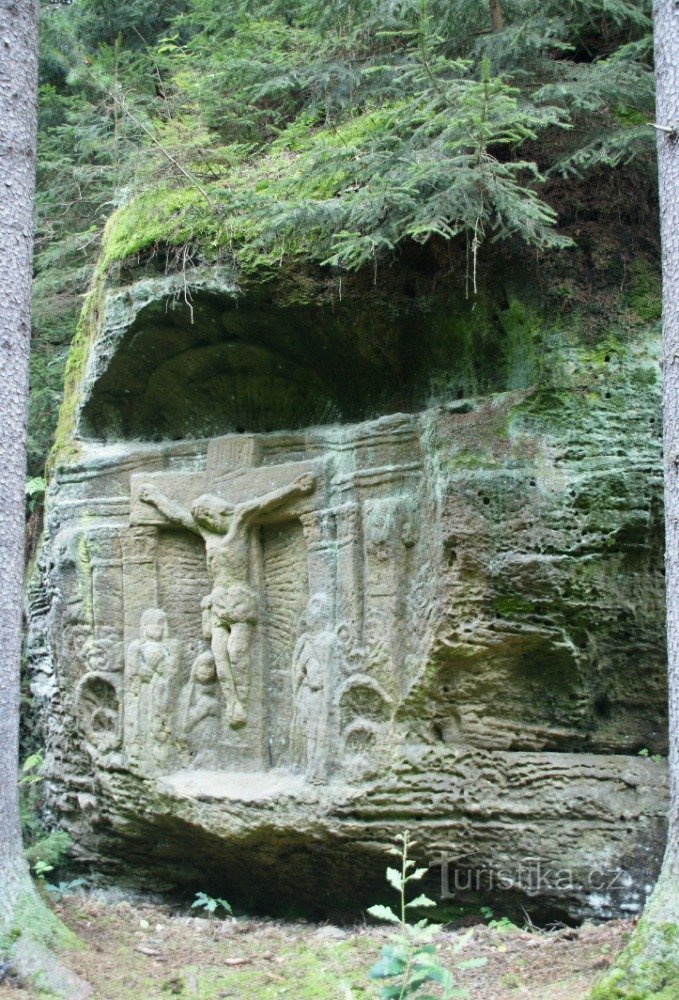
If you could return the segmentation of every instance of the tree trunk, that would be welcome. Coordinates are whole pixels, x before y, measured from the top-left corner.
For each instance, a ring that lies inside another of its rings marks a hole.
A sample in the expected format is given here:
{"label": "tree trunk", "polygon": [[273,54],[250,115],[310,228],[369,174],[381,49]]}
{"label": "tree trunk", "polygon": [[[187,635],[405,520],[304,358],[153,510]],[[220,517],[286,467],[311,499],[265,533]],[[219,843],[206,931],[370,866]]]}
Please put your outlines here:
{"label": "tree trunk", "polygon": [[654,36],[656,79],[656,121],[660,128],[657,134],[661,228],[663,295],[663,417],[666,551],[666,605],[668,656],[670,801],[668,841],[660,877],[630,942],[613,967],[591,994],[592,1000],[613,1000],[617,998],[636,998],[668,1000],[679,996],[679,0],[654,0]]}
{"label": "tree trunk", "polygon": [[40,977],[42,986],[61,996],[76,1000],[89,996],[92,990],[57,961],[47,945],[67,943],[67,933],[35,891],[23,854],[18,803],[18,742],[20,683],[21,615],[23,601],[25,484],[34,194],[37,120],[38,0],[0,0],[0,286],[4,298],[0,316],[0,959],[8,959],[22,978]]}
{"label": "tree trunk", "polygon": [[504,26],[504,21],[501,3],[501,0],[489,0],[490,15],[492,31],[495,32],[502,30]]}
{"label": "tree trunk", "polygon": [[10,921],[16,899],[28,880],[20,836],[17,787],[19,680],[23,563],[26,416],[27,412],[34,185],[35,171],[37,62],[37,0],[0,0],[0,234],[0,283],[4,300],[0,319],[0,561],[0,928]]}
{"label": "tree trunk", "polygon": [[[679,3],[675,0],[655,0],[654,11],[656,83],[656,119],[658,124],[677,127],[677,134],[658,131],[658,154],[663,284],[663,429],[666,547],[665,561],[668,656],[670,805],[667,851],[659,884],[665,883],[668,895],[669,912],[679,924]],[[676,959],[679,965],[679,940]]]}

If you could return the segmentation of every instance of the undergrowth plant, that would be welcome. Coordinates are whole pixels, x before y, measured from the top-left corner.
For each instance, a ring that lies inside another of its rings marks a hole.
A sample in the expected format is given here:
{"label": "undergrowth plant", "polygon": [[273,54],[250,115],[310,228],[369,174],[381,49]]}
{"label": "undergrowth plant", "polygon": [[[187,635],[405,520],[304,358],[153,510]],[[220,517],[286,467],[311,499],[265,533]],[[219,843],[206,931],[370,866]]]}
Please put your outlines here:
{"label": "undergrowth plant", "polygon": [[[398,912],[385,905],[372,905],[367,911],[373,916],[395,926],[390,944],[383,946],[381,959],[368,971],[369,978],[382,981],[380,995],[387,1000],[403,1000],[407,997],[416,997],[420,1000],[447,1000],[470,997],[466,990],[455,987],[451,972],[440,963],[434,941],[440,930],[440,925],[431,923],[424,917],[411,924],[408,919],[410,912],[437,906],[435,901],[423,894],[407,900],[409,883],[421,880],[429,869],[415,867],[415,862],[409,858],[409,852],[416,844],[405,831],[397,837],[398,845],[389,849],[389,853],[399,859],[399,868],[387,867],[386,879],[399,896]],[[487,961],[481,957],[455,963],[455,967],[460,970],[481,967]],[[456,939],[453,949],[456,954],[465,946],[471,935],[471,931]]]}
{"label": "undergrowth plant", "polygon": [[71,842],[69,835],[63,830],[49,830],[44,824],[40,816],[41,784],[43,780],[41,770],[44,759],[44,752],[39,750],[27,757],[22,763],[19,782],[20,815],[25,855],[36,877],[42,881],[46,875],[59,868],[66,858]]}
{"label": "undergrowth plant", "polygon": [[29,477],[26,482],[25,488],[26,506],[27,514],[32,514],[39,504],[43,501],[46,487],[45,479],[42,477]]}
{"label": "undergrowth plant", "polygon": [[80,877],[71,880],[61,881],[57,883],[45,883],[44,888],[45,892],[56,902],[60,901],[66,896],[73,893],[87,885],[86,879]]}
{"label": "undergrowth plant", "polygon": [[232,909],[229,903],[225,899],[212,897],[204,892],[197,892],[194,901],[191,905],[191,909],[198,909],[208,914],[208,917],[214,917],[221,908],[224,916],[232,914]]}

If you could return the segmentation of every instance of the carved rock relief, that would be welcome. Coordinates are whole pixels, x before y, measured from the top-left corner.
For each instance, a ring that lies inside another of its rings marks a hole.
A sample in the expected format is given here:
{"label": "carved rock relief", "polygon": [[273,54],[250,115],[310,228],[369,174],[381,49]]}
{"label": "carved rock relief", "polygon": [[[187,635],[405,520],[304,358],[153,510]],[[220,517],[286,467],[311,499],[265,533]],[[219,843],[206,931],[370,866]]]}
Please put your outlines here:
{"label": "carved rock relief", "polygon": [[[286,766],[315,784],[341,779],[361,768],[384,739],[397,701],[405,687],[405,661],[413,630],[405,619],[419,531],[419,511],[414,496],[389,495],[394,488],[403,489],[402,467],[380,464],[374,472],[365,463],[366,452],[374,463],[380,435],[351,452],[318,446],[308,458],[266,464],[262,438],[211,440],[202,473],[192,461],[186,471],[128,464],[112,472],[118,489],[130,488],[129,521],[120,518],[121,502],[110,505],[118,516],[99,517],[91,529],[76,521],[55,545],[55,589],[62,606],[60,661],[74,674],[77,717],[88,744],[102,754],[121,747],[129,767],[148,773],[199,768],[254,771]],[[401,448],[418,449],[410,426],[396,434]]]}

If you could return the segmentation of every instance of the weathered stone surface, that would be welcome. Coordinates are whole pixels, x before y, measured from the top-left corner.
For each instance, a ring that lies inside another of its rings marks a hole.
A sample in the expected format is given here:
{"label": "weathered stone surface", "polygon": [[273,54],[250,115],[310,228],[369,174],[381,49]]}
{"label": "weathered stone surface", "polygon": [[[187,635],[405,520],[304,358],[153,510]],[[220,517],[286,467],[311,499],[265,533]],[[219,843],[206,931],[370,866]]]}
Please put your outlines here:
{"label": "weathered stone surface", "polygon": [[[665,766],[638,752],[664,753],[665,729],[661,492],[657,367],[652,338],[616,343],[597,352],[563,342],[550,355],[554,370],[537,381],[529,334],[508,336],[496,384],[475,375],[476,396],[456,400],[468,359],[447,357],[447,384],[422,396],[423,368],[407,390],[413,412],[398,412],[386,390],[398,370],[409,378],[395,338],[386,344],[391,374],[372,396],[367,383],[358,410],[370,410],[379,398],[385,416],[338,423],[344,367],[327,410],[322,410],[338,353],[320,365],[307,353],[310,395],[305,398],[293,322],[279,336],[265,323],[268,359],[261,370],[255,353],[243,362],[247,331],[233,311],[227,282],[197,309],[199,331],[175,322],[168,342],[158,332],[160,285],[108,294],[74,410],[76,456],[56,467],[50,491],[40,570],[31,585],[34,686],[48,704],[50,802],[84,860],[164,886],[199,885],[252,905],[352,910],[381,896],[382,848],[405,825],[414,831],[423,859],[442,867],[454,900],[480,902],[503,892],[506,903],[572,918],[636,911],[660,864],[667,794]],[[197,352],[206,364],[183,391],[182,335],[192,373]],[[203,410],[198,404],[211,364],[221,375]],[[225,423],[213,437],[188,438],[188,427],[201,434],[220,412]],[[278,355],[287,359],[275,379],[260,381]],[[279,406],[281,429],[258,432]],[[162,422],[153,420],[157,386],[162,386]],[[374,342],[366,347],[368,370],[380,353]],[[133,399],[121,404],[128,373]],[[222,433],[241,418],[240,432]]]}

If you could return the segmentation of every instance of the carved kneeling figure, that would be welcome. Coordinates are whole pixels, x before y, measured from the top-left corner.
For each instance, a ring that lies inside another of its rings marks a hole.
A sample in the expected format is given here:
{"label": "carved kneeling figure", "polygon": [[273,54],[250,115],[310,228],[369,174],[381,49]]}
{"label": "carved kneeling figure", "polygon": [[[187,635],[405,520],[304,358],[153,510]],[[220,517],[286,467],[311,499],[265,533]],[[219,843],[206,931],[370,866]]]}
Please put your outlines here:
{"label": "carved kneeling figure", "polygon": [[197,655],[192,667],[189,690],[184,720],[184,733],[192,764],[199,767],[214,766],[216,762],[216,749],[219,743],[221,710],[216,670],[213,655],[209,650]]}

